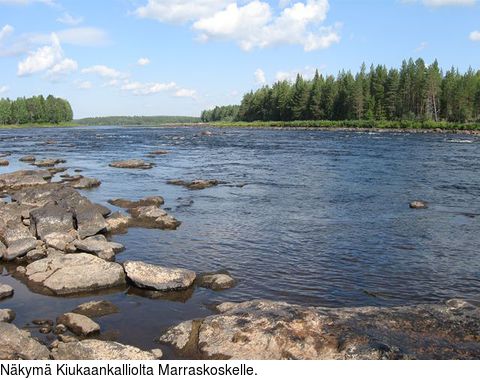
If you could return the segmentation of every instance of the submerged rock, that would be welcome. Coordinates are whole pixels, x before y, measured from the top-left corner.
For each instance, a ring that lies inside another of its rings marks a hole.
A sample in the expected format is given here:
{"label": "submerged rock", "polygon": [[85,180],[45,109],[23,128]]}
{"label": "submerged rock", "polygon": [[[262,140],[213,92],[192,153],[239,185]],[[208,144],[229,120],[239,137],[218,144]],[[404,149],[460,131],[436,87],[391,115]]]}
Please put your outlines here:
{"label": "submerged rock", "polygon": [[65,326],[73,333],[78,336],[87,336],[96,333],[100,332],[100,326],[95,322],[88,317],[80,314],[70,313],[66,313],[57,318],[57,323]]}
{"label": "submerged rock", "polygon": [[0,360],[45,360],[49,359],[50,352],[47,348],[32,338],[30,334],[26,331],[20,330],[12,324],[0,322]]}
{"label": "submerged rock", "polygon": [[15,319],[16,315],[14,311],[10,309],[0,309],[0,322],[3,322],[10,323]]}
{"label": "submerged rock", "polygon": [[112,303],[108,301],[92,301],[80,305],[75,308],[72,312],[78,314],[91,318],[99,317],[117,313],[119,312],[119,308]]}
{"label": "submerged rock", "polygon": [[163,342],[172,344],[183,355],[197,356],[201,358],[274,360],[281,359],[406,359],[480,359],[480,309],[470,304],[438,305],[425,305],[384,308],[376,307],[342,308],[302,307],[281,302],[261,301],[250,301],[242,303],[225,303],[218,306],[219,314],[197,321],[188,321],[170,329],[159,339]]}
{"label": "submerged rock", "polygon": [[152,156],[159,155],[165,155],[170,153],[169,151],[165,150],[157,150],[150,152],[149,155],[154,155]]}
{"label": "submerged rock", "polygon": [[52,355],[55,360],[153,360],[158,359],[159,352],[154,353],[142,350],[136,347],[121,344],[116,342],[89,339],[87,340],[65,343],[60,342],[56,348],[52,350]]}
{"label": "submerged rock", "polygon": [[133,160],[128,160],[112,162],[109,166],[114,168],[135,169],[149,169],[153,168],[153,164],[145,162],[144,160],[136,159],[131,159]]}
{"label": "submerged rock", "polygon": [[27,266],[25,275],[28,280],[34,284],[39,285],[44,289],[58,295],[64,295],[73,294],[120,286],[125,284],[125,274],[120,264],[108,262],[90,254],[84,253],[77,254],[60,255],[53,255],[46,258],[33,262]]}
{"label": "submerged rock", "polygon": [[195,180],[191,181],[187,181],[176,179],[172,179],[174,180],[168,180],[166,184],[181,186],[191,190],[200,190],[216,186],[220,184],[220,181],[213,179],[204,180],[200,179]]}
{"label": "submerged rock", "polygon": [[208,288],[214,290],[222,290],[229,289],[235,286],[235,281],[230,275],[222,273],[215,273],[211,274],[205,274],[201,276],[198,281],[198,285],[201,287]]}
{"label": "submerged rock", "polygon": [[26,155],[28,156],[24,156],[18,159],[20,160],[18,161],[23,162],[32,163],[36,161],[36,157],[32,155]]}
{"label": "submerged rock", "polygon": [[5,284],[1,284],[0,282],[0,300],[13,296],[14,292],[14,289],[10,286]]}
{"label": "submerged rock", "polygon": [[168,268],[145,263],[140,261],[128,261],[123,264],[127,277],[131,281],[137,286],[141,288],[157,290],[161,291],[180,290],[185,289],[191,286],[195,280],[196,276],[195,272],[189,270],[178,268]]}
{"label": "submerged rock", "polygon": [[114,199],[107,201],[112,205],[126,209],[149,206],[160,206],[165,203],[164,198],[160,196],[150,196],[137,201],[133,201],[125,199],[119,198],[121,199]]}
{"label": "submerged rock", "polygon": [[423,209],[428,208],[428,203],[426,202],[417,200],[410,203],[409,207],[413,209]]}

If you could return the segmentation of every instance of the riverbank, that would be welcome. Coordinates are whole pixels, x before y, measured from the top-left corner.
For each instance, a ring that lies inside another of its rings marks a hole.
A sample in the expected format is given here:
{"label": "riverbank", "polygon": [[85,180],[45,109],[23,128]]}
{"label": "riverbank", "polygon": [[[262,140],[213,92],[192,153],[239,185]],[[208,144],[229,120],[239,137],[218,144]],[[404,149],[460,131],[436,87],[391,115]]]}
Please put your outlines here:
{"label": "riverbank", "polygon": [[5,129],[16,129],[37,128],[60,128],[73,127],[77,127],[82,126],[78,123],[74,122],[67,122],[65,123],[57,123],[59,124],[51,123],[39,123],[17,124],[0,124],[0,130]]}
{"label": "riverbank", "polygon": [[460,123],[444,122],[422,121],[392,121],[358,120],[331,121],[320,120],[318,121],[278,121],[266,122],[262,121],[248,122],[217,122],[201,124],[199,125],[209,125],[217,127],[234,128],[270,128],[293,129],[305,129],[309,130],[313,129],[324,130],[353,131],[368,132],[375,131],[406,132],[423,132],[446,133],[459,133],[480,134],[480,123]]}

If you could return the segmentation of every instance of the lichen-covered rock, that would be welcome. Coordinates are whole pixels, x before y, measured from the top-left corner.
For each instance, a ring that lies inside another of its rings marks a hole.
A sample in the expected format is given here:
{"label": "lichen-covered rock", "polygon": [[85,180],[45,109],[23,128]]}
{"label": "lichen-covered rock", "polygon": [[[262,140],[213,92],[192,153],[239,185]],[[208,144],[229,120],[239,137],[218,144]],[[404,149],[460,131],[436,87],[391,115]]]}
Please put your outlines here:
{"label": "lichen-covered rock", "polygon": [[302,307],[281,302],[263,301],[250,301],[242,303],[226,303],[219,305],[218,309],[221,314],[208,317],[202,320],[185,322],[169,330],[159,340],[171,344],[184,355],[205,358],[232,359],[316,359],[480,359],[480,309],[468,303],[453,302],[448,305],[424,305],[384,308],[376,307],[342,308]]}
{"label": "lichen-covered rock", "polygon": [[41,286],[44,290],[49,291],[57,295],[65,295],[92,291],[125,285],[125,274],[121,265],[116,263],[108,262],[90,254],[84,253],[77,254],[60,255],[53,255],[46,258],[33,262],[27,266],[25,276],[31,283]]}
{"label": "lichen-covered rock", "polygon": [[153,360],[158,359],[158,352],[155,356],[152,352],[144,351],[136,347],[121,344],[116,342],[88,339],[88,340],[66,343],[60,342],[56,348],[52,350],[52,355],[55,360]]}
{"label": "lichen-covered rock", "polygon": [[178,268],[168,268],[145,263],[140,261],[128,261],[123,264],[127,277],[131,281],[137,286],[141,288],[163,291],[178,290],[185,289],[191,286],[195,280],[196,276],[195,272],[189,270]]}
{"label": "lichen-covered rock", "polygon": [[145,162],[144,160],[138,159],[130,159],[132,160],[128,160],[112,162],[109,166],[114,168],[135,169],[149,169],[153,168],[153,164]]}
{"label": "lichen-covered rock", "polygon": [[15,319],[16,315],[14,311],[10,309],[0,309],[0,322],[3,322],[10,323]]}
{"label": "lichen-covered rock", "polygon": [[72,213],[66,210],[66,209],[55,204],[49,204],[39,208],[38,208],[30,212],[30,229],[31,233],[43,241],[48,234],[57,233],[67,234],[74,230],[73,217]]}
{"label": "lichen-covered rock", "polygon": [[95,322],[88,317],[84,315],[73,313],[65,313],[57,318],[57,323],[65,326],[73,333],[78,336],[86,336],[94,334],[100,332],[100,326]]}
{"label": "lichen-covered rock", "polygon": [[67,247],[77,238],[77,233],[73,230],[68,233],[64,233],[56,232],[49,234],[44,237],[44,241],[47,246],[61,251],[67,251]]}
{"label": "lichen-covered rock", "polygon": [[32,338],[27,331],[20,330],[15,326],[9,323],[0,322],[0,360],[45,360],[49,359],[50,352],[47,348]]}
{"label": "lichen-covered rock", "polygon": [[73,313],[80,314],[86,316],[90,318],[94,318],[108,315],[118,313],[119,311],[118,307],[112,303],[108,301],[93,301],[82,304],[76,307],[72,312]]}

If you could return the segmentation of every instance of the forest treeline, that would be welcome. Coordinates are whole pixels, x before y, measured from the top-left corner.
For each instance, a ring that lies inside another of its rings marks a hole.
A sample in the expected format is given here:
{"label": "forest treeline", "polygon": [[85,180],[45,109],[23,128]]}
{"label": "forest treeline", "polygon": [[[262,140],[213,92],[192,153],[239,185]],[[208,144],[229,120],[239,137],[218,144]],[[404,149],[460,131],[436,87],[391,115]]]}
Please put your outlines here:
{"label": "forest treeline", "polygon": [[480,122],[480,70],[476,71],[470,68],[464,74],[454,67],[443,73],[436,60],[428,66],[422,59],[415,60],[403,61],[401,69],[389,68],[383,65],[372,66],[368,70],[364,63],[359,72],[353,75],[350,71],[342,71],[335,77],[331,75],[324,76],[317,71],[312,80],[306,80],[299,74],[294,82],[282,81],[245,94],[240,105],[223,106],[202,112],[202,122],[221,121],[283,121],[306,120],[380,120],[398,121],[403,120],[467,123]]}
{"label": "forest treeline", "polygon": [[189,123],[195,123],[200,121],[199,117],[179,116],[111,116],[107,117],[94,117],[75,120],[75,122],[81,125],[100,126],[110,126],[114,125],[127,126],[129,125],[134,126],[152,126],[162,124]]}
{"label": "forest treeline", "polygon": [[73,112],[70,104],[67,100],[55,97],[49,94],[46,98],[42,95],[28,98],[20,97],[15,100],[6,99],[4,98],[0,99],[0,125],[5,125],[37,123],[52,123],[56,124],[64,122],[70,122],[73,118]]}

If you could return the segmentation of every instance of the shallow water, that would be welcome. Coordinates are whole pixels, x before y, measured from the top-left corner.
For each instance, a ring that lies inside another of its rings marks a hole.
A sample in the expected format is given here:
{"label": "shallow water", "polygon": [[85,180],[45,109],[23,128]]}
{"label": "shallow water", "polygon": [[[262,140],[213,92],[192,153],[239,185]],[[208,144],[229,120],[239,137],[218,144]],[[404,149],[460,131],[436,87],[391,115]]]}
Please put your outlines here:
{"label": "shallow water", "polygon": [[[33,154],[39,157],[65,158],[71,174],[75,168],[102,181],[101,188],[84,192],[91,200],[107,205],[107,199],[119,197],[135,199],[150,195],[163,195],[171,214],[183,222],[177,231],[134,229],[113,239],[125,245],[127,250],[116,257],[118,261],[135,259],[166,266],[180,266],[200,272],[227,270],[239,281],[234,289],[218,292],[198,288],[161,299],[150,299],[131,290],[76,298],[57,298],[36,294],[8,274],[14,269],[0,266],[1,280],[15,287],[15,297],[0,302],[0,308],[13,308],[17,313],[16,325],[23,327],[33,319],[55,317],[90,299],[109,299],[121,308],[120,314],[99,318],[105,337],[147,348],[156,347],[155,339],[166,328],[181,321],[211,314],[210,305],[227,300],[238,301],[260,298],[286,301],[299,304],[328,306],[397,305],[438,302],[455,297],[478,300],[480,292],[480,178],[478,166],[480,161],[480,137],[436,134],[365,133],[255,129],[211,129],[213,136],[201,136],[201,128],[141,128],[90,127],[70,129],[44,129],[0,130],[0,152],[11,152],[9,167],[0,168],[0,173],[31,167],[17,161],[22,155]],[[172,153],[147,160],[157,163],[153,170],[126,170],[109,168],[108,163],[117,159],[138,158],[155,149],[167,149]],[[227,183],[214,188],[195,192],[165,183],[171,179],[217,178]],[[407,204],[416,198],[431,202],[428,210],[410,210]],[[55,140],[56,144],[44,144],[48,140]]]}

